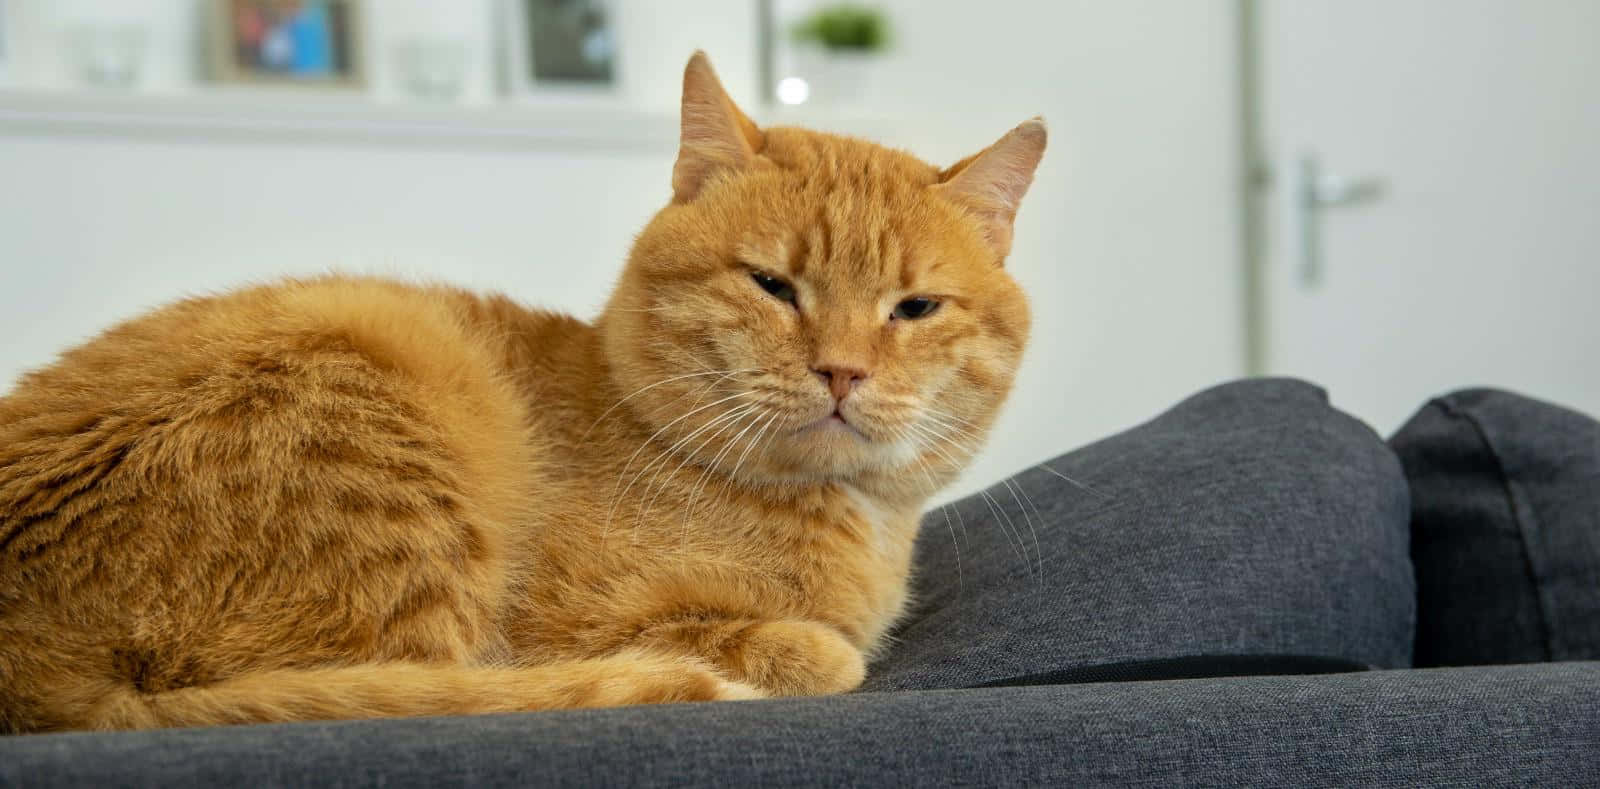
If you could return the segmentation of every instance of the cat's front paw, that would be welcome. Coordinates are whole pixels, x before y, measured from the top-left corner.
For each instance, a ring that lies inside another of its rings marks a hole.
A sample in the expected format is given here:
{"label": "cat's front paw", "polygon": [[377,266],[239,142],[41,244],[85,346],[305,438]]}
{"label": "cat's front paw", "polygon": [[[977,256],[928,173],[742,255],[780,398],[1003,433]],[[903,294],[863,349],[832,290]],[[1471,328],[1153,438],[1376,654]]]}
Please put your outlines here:
{"label": "cat's front paw", "polygon": [[730,679],[698,659],[650,654],[620,656],[614,659],[605,680],[591,684],[596,697],[581,706],[598,706],[605,707],[644,704],[745,700],[769,698],[772,694],[746,683]]}
{"label": "cat's front paw", "polygon": [[750,684],[776,695],[822,695],[847,692],[859,686],[865,677],[865,659],[862,653],[835,628],[821,623],[795,620],[760,623],[746,630],[740,638],[724,646],[721,663],[735,676]]}

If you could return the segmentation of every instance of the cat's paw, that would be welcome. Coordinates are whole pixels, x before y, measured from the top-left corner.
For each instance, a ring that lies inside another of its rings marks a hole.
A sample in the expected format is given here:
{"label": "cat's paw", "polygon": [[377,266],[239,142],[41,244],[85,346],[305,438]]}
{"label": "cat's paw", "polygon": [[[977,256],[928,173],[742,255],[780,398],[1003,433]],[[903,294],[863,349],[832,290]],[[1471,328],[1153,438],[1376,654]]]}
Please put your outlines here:
{"label": "cat's paw", "polygon": [[617,670],[600,683],[596,690],[603,696],[590,706],[620,706],[663,703],[742,700],[766,698],[772,695],[746,683],[729,679],[701,661],[689,658],[644,653],[619,656]]}
{"label": "cat's paw", "polygon": [[805,695],[823,695],[847,692],[858,687],[865,677],[865,657],[836,628],[811,621],[787,620],[761,623],[750,629],[737,642],[725,646],[723,663],[733,674],[746,682],[780,696]]}
{"label": "cat's paw", "polygon": [[770,698],[770,694],[750,685],[716,676],[716,683],[709,698],[704,699],[710,701],[725,701],[750,700]]}
{"label": "cat's paw", "polygon": [[729,679],[708,667],[694,666],[680,679],[671,680],[660,690],[665,691],[664,696],[659,694],[648,703],[658,703],[662,701],[685,702],[699,702],[749,700],[767,698],[772,695],[753,686]]}

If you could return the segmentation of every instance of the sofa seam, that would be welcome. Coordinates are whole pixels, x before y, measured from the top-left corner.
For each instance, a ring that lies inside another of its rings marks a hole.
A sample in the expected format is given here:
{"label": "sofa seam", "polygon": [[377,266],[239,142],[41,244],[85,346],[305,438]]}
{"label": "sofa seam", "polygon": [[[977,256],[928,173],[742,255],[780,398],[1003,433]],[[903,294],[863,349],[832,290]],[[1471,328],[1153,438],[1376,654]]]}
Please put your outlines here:
{"label": "sofa seam", "polygon": [[1555,660],[1555,630],[1552,610],[1545,591],[1546,587],[1542,551],[1534,539],[1538,528],[1531,510],[1525,516],[1522,505],[1523,501],[1509,475],[1502,454],[1483,423],[1475,414],[1442,398],[1433,400],[1448,415],[1467,423],[1478,437],[1492,459],[1503,489],[1509,512],[1524,550],[1525,570],[1533,583],[1546,662]]}

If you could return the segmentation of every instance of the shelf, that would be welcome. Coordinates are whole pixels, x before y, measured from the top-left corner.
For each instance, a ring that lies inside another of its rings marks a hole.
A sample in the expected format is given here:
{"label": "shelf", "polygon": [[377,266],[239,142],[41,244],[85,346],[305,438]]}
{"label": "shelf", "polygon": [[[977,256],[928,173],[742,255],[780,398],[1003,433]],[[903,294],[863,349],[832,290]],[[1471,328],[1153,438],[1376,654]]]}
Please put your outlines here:
{"label": "shelf", "polygon": [[[137,94],[0,90],[0,136],[39,136],[216,143],[234,142],[419,147],[465,150],[598,150],[670,153],[677,147],[677,112],[632,108],[614,99],[573,98],[554,101],[513,101],[492,105],[437,105],[380,103],[361,95],[265,90],[220,89],[182,94]],[[775,107],[757,116],[764,123],[803,126],[894,142],[906,128],[919,128],[895,117],[816,107]]]}
{"label": "shelf", "polygon": [[677,113],[639,111],[609,101],[481,106],[441,106],[384,104],[354,96],[222,90],[181,95],[22,91],[0,91],[0,136],[55,136],[197,142],[308,143],[438,147],[454,149],[523,150],[632,150],[644,152],[671,152],[677,144]]}

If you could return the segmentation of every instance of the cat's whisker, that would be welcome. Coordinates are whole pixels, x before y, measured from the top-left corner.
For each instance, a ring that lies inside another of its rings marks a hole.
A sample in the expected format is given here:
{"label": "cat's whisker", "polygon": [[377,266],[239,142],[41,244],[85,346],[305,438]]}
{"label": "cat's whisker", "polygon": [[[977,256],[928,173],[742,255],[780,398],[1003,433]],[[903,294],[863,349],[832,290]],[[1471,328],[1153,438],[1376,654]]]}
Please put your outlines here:
{"label": "cat's whisker", "polygon": [[1038,564],[1038,572],[1037,577],[1042,584],[1044,571],[1043,562],[1042,547],[1033,521],[1033,517],[1017,492],[1016,483],[1009,479],[1005,479],[1002,483],[1011,494],[1029,529],[1035,543],[1035,551]]}
{"label": "cat's whisker", "polygon": [[[1015,489],[1019,492],[1028,505],[1032,510],[1037,519],[1042,526],[1046,523],[1045,516],[1032,499],[1021,482],[1013,477]],[[1042,547],[1038,546],[1037,534],[1035,534],[1036,546],[1039,550],[1041,554],[1041,568],[1042,566]]]}
{"label": "cat's whisker", "polygon": [[[969,431],[943,421],[947,419],[956,420],[972,425],[969,421],[924,404],[921,409],[935,425],[952,429],[967,436],[976,441],[979,437]],[[1032,468],[1040,468],[1085,491],[1108,498],[1110,497],[1087,484],[1063,474],[1052,467],[1045,461],[1020,472],[1012,478]]]}
{"label": "cat's whisker", "polygon": [[1101,497],[1107,500],[1114,500],[1114,497],[1104,493],[1084,483],[1074,479],[1058,471],[1046,463],[1039,463],[1035,467],[1042,469],[1085,491]]}
{"label": "cat's whisker", "polygon": [[640,470],[635,482],[653,467],[657,470],[640,496],[641,501],[647,501],[639,508],[639,520],[635,527],[636,530],[661,494],[665,490],[664,486],[651,495],[651,490],[655,489],[672,458],[677,454],[677,450],[700,434],[713,427],[718,428],[696,447],[685,453],[682,459],[667,477],[674,475],[696,456],[706,446],[726,429],[752,410],[758,407],[760,403],[743,403],[733,407],[681,438]]}
{"label": "cat's whisker", "polygon": [[[671,349],[686,357],[703,370],[709,371],[713,369],[713,365],[708,364],[698,355],[669,339],[659,339],[651,347],[657,349],[664,347]],[[717,345],[707,340],[703,340],[690,344],[692,348],[696,348],[700,350],[709,352],[717,350]],[[661,360],[669,363],[673,360],[662,355]]]}
{"label": "cat's whisker", "polygon": [[[697,456],[707,446],[726,430],[742,421],[743,417],[761,405],[759,401],[755,403],[746,403],[735,406],[676,442],[640,471],[640,476],[648,472],[652,465],[657,469],[640,496],[642,503],[635,526],[636,535],[646,514],[653,509],[654,503],[666,489],[665,483],[658,489],[656,484],[663,481],[663,474],[668,481]],[[670,472],[666,471],[667,464],[678,454],[677,450],[703,432],[715,426],[717,430],[706,437],[698,446],[684,453],[678,465]],[[652,496],[651,489],[656,491]]]}
{"label": "cat's whisker", "polygon": [[640,394],[660,386],[677,381],[710,375],[724,374],[724,378],[739,373],[752,371],[757,368],[746,368],[741,370],[723,371],[706,371],[674,376],[643,387],[620,399],[599,416],[579,438],[580,442],[587,437],[594,428],[618,407]]}
{"label": "cat's whisker", "polygon": [[970,536],[967,531],[961,511],[959,507],[950,507],[955,513],[957,522],[961,531],[962,537],[970,541]]}
{"label": "cat's whisker", "polygon": [[950,412],[940,409],[925,402],[920,402],[918,407],[925,411],[948,419],[953,421],[962,423],[976,428],[981,426],[970,420]]}
{"label": "cat's whisker", "polygon": [[[683,444],[708,428],[719,423],[733,413],[744,407],[746,404],[737,404],[728,408],[676,442],[664,452],[659,452],[639,469],[625,487],[615,493],[606,524],[608,531],[615,512],[621,501],[638,481],[658,465],[669,461],[674,451]],[[639,451],[651,446],[653,440],[647,440]],[[621,485],[622,475],[627,473],[626,466],[619,476],[617,484]],[[640,496],[641,502],[649,492],[648,486]],[[643,518],[644,512],[642,504],[638,516]],[[704,407],[714,407],[716,403]],[[652,477],[651,485],[656,480]],[[724,402],[732,397],[718,402]]]}
{"label": "cat's whisker", "polygon": [[974,430],[969,430],[949,421],[939,412],[924,406],[921,410],[921,416],[925,420],[933,423],[933,425],[953,432],[975,443],[981,443],[983,437]]}
{"label": "cat's whisker", "polygon": [[951,455],[938,446],[937,442],[946,443],[969,458],[974,454],[973,448],[954,439],[949,436],[931,428],[911,421],[909,427],[934,440],[934,448],[944,459],[955,467],[960,468],[964,466],[963,461]]}
{"label": "cat's whisker", "polygon": [[745,459],[781,415],[781,413],[773,411],[760,430],[752,439],[750,443],[737,459],[735,464],[729,475],[730,477],[737,478],[737,474]]}
{"label": "cat's whisker", "polygon": [[[1022,497],[1026,495],[1026,491],[1019,492],[1019,486],[1010,477],[1001,481],[1013,498],[1018,507],[1020,513],[1029,529],[1035,543],[1035,551],[1039,566],[1036,577],[1042,584],[1043,576],[1043,562],[1042,547],[1034,522],[1034,516],[1024,503]],[[913,425],[919,429],[954,446],[961,447],[969,456],[974,453],[970,449],[950,437],[924,425]],[[954,459],[946,455],[947,460],[956,463]],[[962,432],[959,428],[950,425],[950,428]],[[1020,529],[1017,538],[1021,539]]]}
{"label": "cat's whisker", "polygon": [[762,425],[761,429],[756,433],[736,460],[734,466],[726,476],[722,490],[707,508],[714,509],[718,507],[726,494],[731,493],[738,480],[738,472],[746,458],[758,444],[762,438],[782,414],[774,411]]}
{"label": "cat's whisker", "polygon": [[[686,524],[692,515],[699,497],[712,473],[724,457],[737,447],[739,442],[745,434],[762,422],[762,413],[756,408],[754,419],[731,439],[727,443],[721,450],[708,461],[700,479],[692,490],[691,494],[684,516]],[[742,416],[738,421],[744,421]]]}
{"label": "cat's whisker", "polygon": [[[941,486],[933,477],[921,455],[918,451],[911,456],[912,461],[916,463],[918,468],[929,483],[929,487],[924,495],[933,495]],[[897,442],[910,442],[918,450],[923,448],[922,442],[904,426],[897,428],[886,428],[892,439]]]}
{"label": "cat's whisker", "polygon": [[960,553],[960,546],[950,514],[950,504],[944,504],[940,509],[947,524],[947,528],[951,537],[955,560],[958,572],[958,601],[964,593],[964,573]]}
{"label": "cat's whisker", "polygon": [[739,436],[760,421],[759,402],[747,408],[737,417],[711,435],[698,447],[686,457],[672,473],[676,474],[686,463],[696,457],[702,449],[724,433],[742,423],[746,417],[755,412],[755,419],[710,459],[706,463],[701,476],[691,488],[691,494],[686,504],[680,541],[680,551],[687,557],[687,539],[693,511],[700,492],[722,457],[736,445]]}
{"label": "cat's whisker", "polygon": [[[955,560],[958,572],[958,600],[964,593],[964,572],[960,552],[960,543],[950,516],[950,505],[946,504],[939,507],[947,524],[947,528],[951,537]],[[930,483],[930,495],[941,487],[935,482],[925,460],[918,456],[913,456],[919,468]],[[908,435],[909,431],[904,429],[891,431],[899,441],[903,435]],[[965,534],[964,522],[961,533]]]}
{"label": "cat's whisker", "polygon": [[1026,553],[1025,543],[1021,542],[1020,531],[1014,541],[1012,538],[1012,532],[1014,524],[1009,517],[1004,514],[1004,508],[985,490],[980,490],[979,495],[985,502],[997,519],[997,523],[1000,527],[1027,570],[1032,573],[1032,564]]}
{"label": "cat's whisker", "polygon": [[[1027,556],[1025,543],[1018,528],[1002,506],[986,491],[978,492],[996,516],[998,523],[1030,572],[1034,572],[1032,562]],[[954,443],[951,439],[925,426],[910,421],[907,425],[933,439]],[[924,444],[958,468],[962,465],[930,440]],[[1024,515],[1028,514],[1019,499],[1018,505]],[[1033,527],[1030,519],[1028,523],[1031,531]],[[1016,537],[1014,541],[1011,535],[1014,530]],[[1034,536],[1037,544],[1037,532]]]}
{"label": "cat's whisker", "polygon": [[629,483],[628,488],[624,488],[617,492],[616,487],[622,486],[622,480],[642,452],[647,448],[652,445],[656,438],[679,422],[703,410],[740,397],[750,396],[745,392],[739,392],[704,406],[699,406],[683,414],[664,425],[643,442],[640,446],[629,458],[620,472],[614,490],[613,501],[606,521],[608,528],[621,497],[625,495],[633,483]]}
{"label": "cat's whisker", "polygon": [[[1043,515],[1026,490],[1016,478],[1020,473],[1001,480],[1014,499],[1028,524],[1034,540],[1039,564],[1040,577],[1042,581],[1043,564],[1042,547],[1033,521],[1037,518],[1040,524],[1044,523]],[[1046,464],[1042,463],[1037,466],[1089,492],[1104,496],[1089,486],[1061,474]],[[937,419],[933,419],[934,424],[949,427],[963,433],[968,433]],[[943,413],[933,409],[925,409],[929,412]],[[954,439],[945,438],[953,444],[957,444]],[[925,426],[918,426],[925,431],[931,430]]]}

